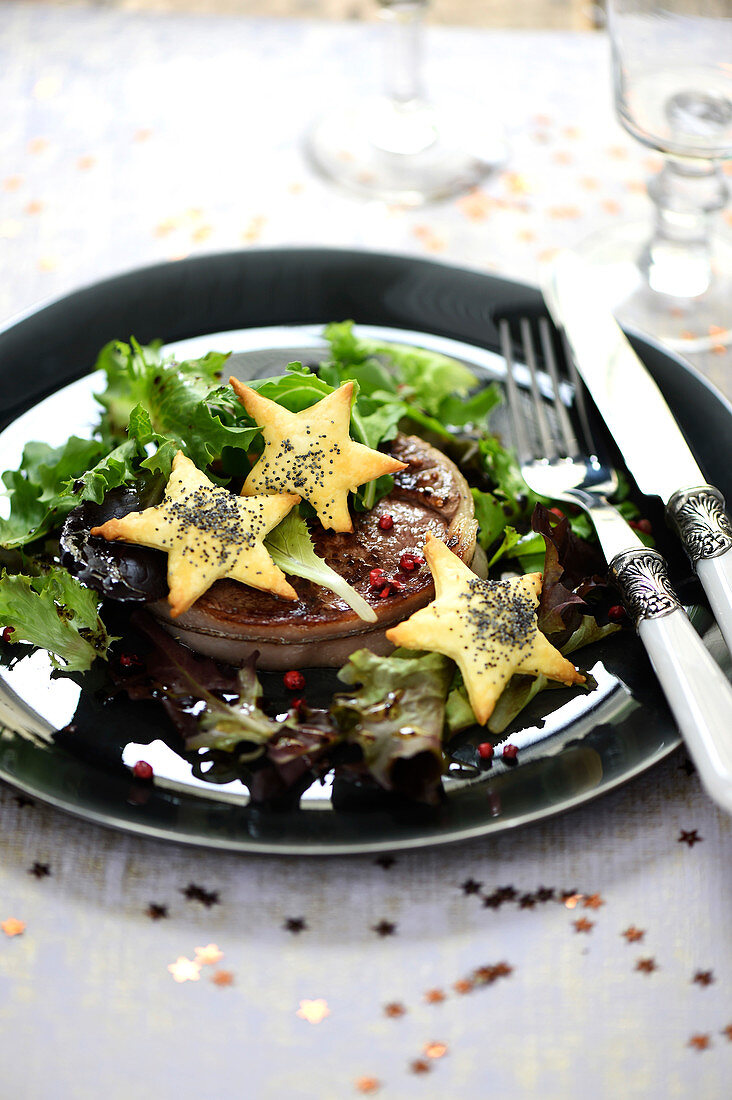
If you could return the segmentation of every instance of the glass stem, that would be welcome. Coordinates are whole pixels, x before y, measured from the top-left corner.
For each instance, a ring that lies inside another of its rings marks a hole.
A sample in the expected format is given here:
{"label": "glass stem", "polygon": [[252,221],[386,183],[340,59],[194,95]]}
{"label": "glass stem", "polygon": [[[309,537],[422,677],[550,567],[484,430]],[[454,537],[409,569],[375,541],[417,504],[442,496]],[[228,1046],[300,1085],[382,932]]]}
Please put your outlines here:
{"label": "glass stem", "polygon": [[640,267],[653,291],[681,298],[693,298],[708,290],[713,281],[712,244],[711,238],[714,218],[726,204],[729,194],[719,163],[704,160],[668,157],[662,171],[648,182],[648,193],[655,206],[655,227],[653,236],[640,258]]}
{"label": "glass stem", "polygon": [[394,104],[416,104],[424,99],[422,64],[423,21],[426,4],[423,0],[396,0],[398,1],[380,6],[379,14],[385,25],[386,48],[385,53],[384,92]]}

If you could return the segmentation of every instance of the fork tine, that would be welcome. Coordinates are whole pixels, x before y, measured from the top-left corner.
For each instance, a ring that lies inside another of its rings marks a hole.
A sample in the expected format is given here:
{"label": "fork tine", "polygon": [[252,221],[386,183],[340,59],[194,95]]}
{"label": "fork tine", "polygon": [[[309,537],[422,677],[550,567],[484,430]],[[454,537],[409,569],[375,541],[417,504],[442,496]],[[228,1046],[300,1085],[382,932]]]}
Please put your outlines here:
{"label": "fork tine", "polygon": [[592,430],[585,400],[585,393],[584,386],[579,376],[574,359],[564,333],[562,333],[562,341],[569,372],[574,392],[575,405],[582,433],[585,449],[593,456],[598,456],[598,450]]}
{"label": "fork tine", "polygon": [[538,387],[537,366],[535,348],[530,322],[527,318],[521,318],[520,325],[525,360],[530,373],[532,399],[543,450],[543,458],[554,459],[559,455],[549,426],[543,401]]}
{"label": "fork tine", "polygon": [[539,330],[545,362],[552,381],[554,404],[565,450],[566,455],[570,456],[575,455],[579,452],[579,446],[565,405],[561,398],[559,378],[556,357],[552,340],[550,325],[547,318],[542,317],[539,321]]}
{"label": "fork tine", "polygon": [[512,422],[513,432],[518,458],[520,463],[530,460],[533,456],[533,449],[530,445],[525,425],[521,415],[519,394],[514,374],[514,361],[512,344],[509,325],[507,320],[501,319],[499,323],[499,335],[502,352],[506,365],[506,387],[507,403]]}

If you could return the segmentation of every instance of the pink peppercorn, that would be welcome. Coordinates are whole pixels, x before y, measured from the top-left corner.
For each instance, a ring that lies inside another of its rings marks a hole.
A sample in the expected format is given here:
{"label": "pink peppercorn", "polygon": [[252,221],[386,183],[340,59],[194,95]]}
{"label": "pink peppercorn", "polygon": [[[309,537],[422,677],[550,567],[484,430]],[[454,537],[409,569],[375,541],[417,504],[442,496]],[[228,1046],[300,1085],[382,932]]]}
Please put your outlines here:
{"label": "pink peppercorn", "polygon": [[477,750],[479,757],[484,760],[488,760],[492,758],[494,754],[494,746],[489,742],[485,742],[478,745]]}
{"label": "pink peppercorn", "polygon": [[377,524],[380,530],[384,531],[388,531],[392,529],[394,525],[393,517],[389,514],[383,514],[379,519]]}
{"label": "pink peppercorn", "polygon": [[133,766],[132,771],[136,778],[143,780],[151,780],[153,777],[153,768],[147,761],[140,760]]}
{"label": "pink peppercorn", "polygon": [[517,746],[509,743],[504,746],[502,750],[502,756],[506,759],[512,760],[516,759],[518,754],[518,750]]}
{"label": "pink peppercorn", "polygon": [[608,619],[612,622],[622,622],[626,617],[626,613],[625,608],[621,605],[614,605],[608,609]]}
{"label": "pink peppercorn", "polygon": [[0,635],[1,638],[4,643],[9,643],[11,640],[13,632],[13,626],[6,626],[2,631]]}
{"label": "pink peppercorn", "polygon": [[283,677],[283,683],[286,689],[292,691],[300,691],[304,689],[306,683],[305,678],[301,672],[297,670],[288,670]]}

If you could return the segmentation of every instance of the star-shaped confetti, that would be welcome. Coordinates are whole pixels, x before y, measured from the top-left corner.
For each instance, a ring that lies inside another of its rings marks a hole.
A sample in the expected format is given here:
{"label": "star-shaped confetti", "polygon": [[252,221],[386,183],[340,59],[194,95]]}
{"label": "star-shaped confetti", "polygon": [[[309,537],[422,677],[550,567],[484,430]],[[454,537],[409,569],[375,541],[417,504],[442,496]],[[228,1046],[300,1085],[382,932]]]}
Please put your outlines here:
{"label": "star-shaped confetti", "polygon": [[431,1064],[423,1059],[415,1059],[410,1064],[410,1071],[417,1075],[422,1075],[431,1071]]}
{"label": "star-shaped confetti", "polygon": [[536,899],[540,902],[547,902],[553,900],[555,896],[555,890],[552,888],[548,888],[541,886],[536,890]]}
{"label": "star-shaped confetti", "polygon": [[51,872],[49,864],[35,861],[29,869],[28,873],[38,879],[40,879],[51,876]]}
{"label": "star-shaped confetti", "polygon": [[169,964],[167,968],[177,983],[182,983],[188,981],[198,981],[200,978],[200,972],[201,968],[199,963],[183,956],[179,956],[174,963]]}
{"label": "star-shaped confetti", "polygon": [[500,891],[495,891],[483,898],[483,906],[487,908],[498,909],[503,903],[505,899],[501,895]]}
{"label": "star-shaped confetti", "polygon": [[526,909],[533,909],[536,903],[536,897],[530,893],[522,894],[518,901],[519,908]]}
{"label": "star-shaped confetti", "polygon": [[212,983],[220,987],[224,987],[231,986],[234,981],[234,976],[232,971],[224,969],[216,969],[211,976]]}
{"label": "star-shaped confetti", "polygon": [[561,899],[566,908],[571,909],[575,909],[582,899],[584,895],[574,891],[564,891],[562,895]]}
{"label": "star-shaped confetti", "polygon": [[390,1002],[384,1006],[384,1012],[387,1017],[392,1018],[398,1018],[406,1014],[406,1008],[401,1002]]}
{"label": "star-shaped confetti", "polygon": [[584,917],[580,917],[572,922],[577,933],[589,933],[594,926],[594,922]]}
{"label": "star-shaped confetti", "polygon": [[692,981],[697,984],[703,987],[708,986],[714,982],[714,975],[712,970],[705,971],[697,970],[694,975]]}
{"label": "star-shaped confetti", "polygon": [[327,1001],[321,998],[301,1000],[295,1015],[301,1018],[312,1024],[318,1024],[331,1014],[328,1006]]}
{"label": "star-shaped confetti", "polygon": [[726,1037],[732,1043],[732,1023],[724,1028],[720,1033]]}
{"label": "star-shaped confetti", "polygon": [[434,988],[426,991],[424,995],[424,1000],[429,1004],[433,1004],[442,1003],[446,998],[444,991],[438,988]]}
{"label": "star-shaped confetti", "polygon": [[472,709],[478,723],[486,724],[501,693],[514,673],[540,675],[569,684],[584,682],[584,678],[538,630],[536,611],[541,589],[541,573],[534,573],[509,580],[493,581],[480,579],[439,539],[428,532],[423,552],[433,575],[436,593],[434,601],[385,633],[393,644],[411,649],[439,652],[453,659],[461,671]]}
{"label": "star-shaped confetti", "polygon": [[637,959],[635,970],[640,972],[647,973],[651,973],[658,968],[654,958],[650,957]]}
{"label": "star-shaped confetti", "polygon": [[16,918],[10,917],[0,923],[0,927],[5,935],[11,938],[23,934],[26,928],[26,923]]}
{"label": "star-shaped confetti", "polygon": [[461,995],[465,995],[473,991],[474,987],[474,983],[469,979],[460,979],[453,983],[453,988],[455,992]]}
{"label": "star-shaped confetti", "polygon": [[460,887],[462,891],[466,896],[479,893],[483,884],[471,878],[469,878],[463,882]]}
{"label": "star-shaped confetti", "polygon": [[425,1044],[423,1050],[426,1057],[435,1060],[442,1058],[447,1054],[448,1048],[444,1042],[432,1041]]}
{"label": "star-shaped confetti", "polygon": [[701,1051],[709,1049],[711,1045],[711,1037],[707,1034],[699,1033],[691,1036],[688,1043],[691,1048]]}
{"label": "star-shaped confetti", "polygon": [[645,930],[638,929],[635,925],[630,925],[622,934],[629,944],[630,943],[641,941],[645,935]]}
{"label": "star-shaped confetti", "polygon": [[205,946],[195,947],[195,960],[199,966],[216,964],[223,958],[223,954],[216,944],[211,943]]}
{"label": "star-shaped confetti", "polygon": [[181,890],[181,892],[187,900],[195,900],[201,902],[207,909],[219,903],[219,893],[216,891],[209,891],[202,887],[191,882],[186,888]]}
{"label": "star-shaped confetti", "polygon": [[396,924],[386,920],[381,920],[371,929],[381,937],[384,937],[394,935],[396,932]]}
{"label": "star-shaped confetti", "polygon": [[163,500],[159,505],[110,520],[90,530],[92,535],[100,535],[109,540],[121,540],[162,550],[168,554],[168,581],[171,616],[176,617],[186,611],[215,581],[226,577],[290,600],[297,600],[297,594],[263,545],[265,535],[284,518],[300,498],[290,494],[240,497],[212,483],[180,450],[175,457]]}
{"label": "star-shaped confetti", "polygon": [[293,413],[232,377],[231,384],[253,420],[261,428],[264,439],[264,451],[246,478],[242,492],[246,494],[297,494],[312,504],[324,528],[341,532],[352,532],[353,525],[348,506],[348,494],[362,484],[405,468],[405,464],[387,455],[356,442],[349,437],[353,384],[349,381],[307,409]]}
{"label": "star-shaped confetti", "polygon": [[369,1076],[362,1076],[356,1080],[355,1085],[357,1091],[363,1094],[373,1094],[379,1091],[381,1082],[376,1078]]}
{"label": "star-shaped confetti", "polygon": [[587,895],[582,899],[582,904],[584,908],[598,909],[605,904],[604,900],[598,892],[593,894]]}
{"label": "star-shaped confetti", "polygon": [[297,935],[303,931],[307,930],[308,926],[306,920],[300,917],[295,918],[287,918],[283,926],[284,930]]}
{"label": "star-shaped confetti", "polygon": [[377,857],[373,862],[385,870],[389,869],[395,864],[396,860],[393,856],[386,854]]}
{"label": "star-shaped confetti", "polygon": [[150,919],[155,921],[167,918],[168,916],[168,906],[155,903],[150,903],[145,913]]}
{"label": "star-shaped confetti", "polygon": [[678,838],[677,839],[679,843],[686,843],[689,847],[693,847],[695,843],[703,842],[703,837],[698,836],[698,830],[694,829],[692,830],[681,830]]}

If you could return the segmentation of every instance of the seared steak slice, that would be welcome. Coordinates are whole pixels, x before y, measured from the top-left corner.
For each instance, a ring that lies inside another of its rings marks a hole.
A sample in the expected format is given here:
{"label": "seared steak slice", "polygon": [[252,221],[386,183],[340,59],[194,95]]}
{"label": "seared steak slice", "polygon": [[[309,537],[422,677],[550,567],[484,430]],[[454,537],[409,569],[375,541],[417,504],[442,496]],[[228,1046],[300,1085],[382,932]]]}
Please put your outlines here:
{"label": "seared steak slice", "polygon": [[[377,653],[387,653],[393,648],[383,635],[386,629],[428,603],[434,596],[432,577],[426,564],[410,572],[399,568],[403,553],[421,555],[428,530],[448,544],[465,562],[473,560],[477,527],[470,488],[456,466],[446,456],[417,437],[399,435],[390,446],[391,453],[409,466],[395,476],[394,490],[368,513],[355,513],[353,533],[333,533],[316,523],[311,530],[316,551],[370,603],[379,618],[376,623],[366,623],[334,593],[303,579],[291,578],[300,598],[293,603],[227,579],[216,582],[189,610],[172,621],[167,601],[159,601],[151,609],[173,636],[199,652],[239,665],[258,650],[260,667],[275,669],[342,665],[356,649],[366,647]],[[369,574],[378,567],[387,578],[395,578],[403,585],[382,596],[384,586],[372,587]],[[379,527],[379,520],[388,514],[394,523],[387,531]]]}

